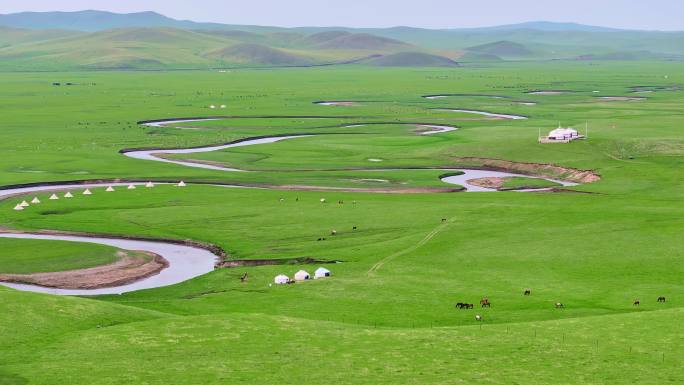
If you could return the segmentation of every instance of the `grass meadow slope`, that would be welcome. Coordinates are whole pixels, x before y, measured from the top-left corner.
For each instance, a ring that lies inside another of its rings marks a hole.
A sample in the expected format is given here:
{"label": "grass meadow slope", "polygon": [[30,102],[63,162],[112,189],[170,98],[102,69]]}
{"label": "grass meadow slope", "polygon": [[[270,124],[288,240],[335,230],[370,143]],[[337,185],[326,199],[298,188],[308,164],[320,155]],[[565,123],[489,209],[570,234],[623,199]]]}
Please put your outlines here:
{"label": "grass meadow slope", "polygon": [[[17,212],[11,209],[26,196],[0,200],[0,218],[3,229],[35,231],[43,229],[206,241],[222,247],[234,259],[311,257],[331,261],[332,278],[281,286],[269,285],[276,274],[315,270],[319,265],[285,265],[221,269],[176,285],[113,296],[67,298],[0,289],[0,384],[228,383],[599,384],[676,384],[684,381],[683,314],[684,143],[682,125],[684,70],[675,62],[520,62],[425,68],[382,68],[369,66],[213,71],[0,73],[2,111],[0,185],[103,179],[176,180],[244,185],[250,189],[191,184],[182,189],[167,185],[105,194],[102,187],[70,200],[48,201],[49,194],[36,194],[45,203]],[[592,170],[602,179],[561,193],[363,193],[329,189],[455,188],[439,179],[448,167],[479,166],[477,158],[491,158]],[[39,255],[57,269],[107,264],[108,249],[72,244],[47,251],[42,241],[0,239],[0,270],[40,271]],[[226,172],[127,158],[118,151],[133,148],[179,148],[224,143],[251,136],[305,134],[309,136],[268,144],[172,157],[251,171]],[[565,144],[538,145],[536,136],[557,127],[589,127],[589,139]],[[151,127],[135,124],[141,120],[212,116],[218,120]],[[449,125],[458,130],[423,136],[420,125]],[[462,111],[483,111],[524,116],[529,119],[497,119]],[[307,191],[253,188],[308,185]],[[598,96],[644,96],[643,100],[622,101]],[[453,308],[456,302],[475,303],[472,311]],[[491,299],[491,309],[477,306],[482,296]],[[320,105],[316,101],[347,101],[344,105]],[[544,90],[572,91],[561,94],[532,94]],[[427,95],[451,95],[431,100]]]}

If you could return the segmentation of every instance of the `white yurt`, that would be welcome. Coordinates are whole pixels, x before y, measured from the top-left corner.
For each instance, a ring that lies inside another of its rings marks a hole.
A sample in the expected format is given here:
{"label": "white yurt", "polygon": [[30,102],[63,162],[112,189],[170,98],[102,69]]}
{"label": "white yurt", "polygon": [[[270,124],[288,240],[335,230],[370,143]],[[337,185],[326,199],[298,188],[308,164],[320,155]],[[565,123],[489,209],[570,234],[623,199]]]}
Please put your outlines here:
{"label": "white yurt", "polygon": [[282,275],[277,275],[274,279],[274,283],[277,284],[287,284],[289,281],[290,280],[288,276],[284,275],[280,274]]}
{"label": "white yurt", "polygon": [[36,204],[41,203],[41,202],[38,197],[34,197],[32,201],[31,202],[31,203]]}
{"label": "white yurt", "polygon": [[310,277],[309,273],[304,270],[299,270],[299,271],[295,273],[294,277],[295,281],[299,281],[308,280],[310,279]]}
{"label": "white yurt", "polygon": [[54,193],[48,198],[51,200],[57,200],[60,198],[55,194]]}
{"label": "white yurt", "polygon": [[315,279],[329,277],[332,275],[330,271],[328,269],[321,267],[320,267],[315,271],[314,276]]}

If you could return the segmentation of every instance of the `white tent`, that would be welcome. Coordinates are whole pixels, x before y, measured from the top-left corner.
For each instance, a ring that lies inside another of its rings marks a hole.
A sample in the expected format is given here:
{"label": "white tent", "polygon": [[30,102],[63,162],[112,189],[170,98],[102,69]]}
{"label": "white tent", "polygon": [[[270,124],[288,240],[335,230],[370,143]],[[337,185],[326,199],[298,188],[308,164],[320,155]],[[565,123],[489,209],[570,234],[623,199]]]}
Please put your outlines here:
{"label": "white tent", "polygon": [[108,186],[106,190],[104,191],[109,192],[113,192],[115,191],[113,187],[112,186]]}
{"label": "white tent", "polygon": [[332,275],[330,271],[329,270],[322,267],[320,267],[315,271],[314,276],[315,279],[327,277],[329,277]]}
{"label": "white tent", "polygon": [[180,181],[177,185],[179,187],[185,187],[186,185],[184,181]]}
{"label": "white tent", "polygon": [[274,279],[275,284],[287,284],[290,280],[288,276],[284,275],[280,274],[282,275],[277,275]]}
{"label": "white tent", "polygon": [[154,184],[150,181],[146,183],[145,187],[149,188],[154,187]]}
{"label": "white tent", "polygon": [[15,211],[20,211],[25,209],[23,208],[25,207],[21,206],[21,204],[17,204],[14,208]]}
{"label": "white tent", "polygon": [[29,207],[29,203],[25,200],[23,201],[19,204],[23,207]]}
{"label": "white tent", "polygon": [[74,196],[70,193],[72,192],[67,192],[65,195],[64,193],[64,197],[67,198],[71,198]]}
{"label": "white tent", "polygon": [[299,271],[295,273],[294,277],[295,281],[299,281],[308,280],[310,279],[310,277],[309,273],[303,270],[299,270]]}
{"label": "white tent", "polygon": [[49,199],[52,200],[57,200],[60,198],[55,194],[53,193],[50,197]]}
{"label": "white tent", "polygon": [[36,204],[41,203],[41,201],[37,198],[39,197],[34,197],[32,201],[31,202],[31,203]]}
{"label": "white tent", "polygon": [[226,105],[221,105],[220,107],[221,109],[225,109],[226,107]]}
{"label": "white tent", "polygon": [[210,105],[209,107],[210,109],[214,109],[217,107],[214,105]]}
{"label": "white tent", "polygon": [[88,189],[86,189],[83,193],[83,195],[92,195],[92,192]]}
{"label": "white tent", "polygon": [[131,184],[129,185],[128,185],[127,189],[131,190],[136,188],[135,185]]}

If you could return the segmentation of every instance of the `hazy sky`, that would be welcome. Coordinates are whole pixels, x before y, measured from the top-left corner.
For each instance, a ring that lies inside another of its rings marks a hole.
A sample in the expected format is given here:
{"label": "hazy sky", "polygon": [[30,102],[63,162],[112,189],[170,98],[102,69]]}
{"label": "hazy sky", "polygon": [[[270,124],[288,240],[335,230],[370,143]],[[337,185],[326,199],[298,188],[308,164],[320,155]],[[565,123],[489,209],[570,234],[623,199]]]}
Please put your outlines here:
{"label": "hazy sky", "polygon": [[70,11],[88,9],[97,9],[118,12],[128,12],[152,10],[174,18],[226,23],[286,26],[326,26],[381,27],[402,25],[432,28],[453,28],[497,25],[540,20],[571,22],[621,28],[671,30],[684,30],[684,0],[417,0],[411,1],[399,0],[137,0],[0,0],[0,13],[9,13],[25,11]]}

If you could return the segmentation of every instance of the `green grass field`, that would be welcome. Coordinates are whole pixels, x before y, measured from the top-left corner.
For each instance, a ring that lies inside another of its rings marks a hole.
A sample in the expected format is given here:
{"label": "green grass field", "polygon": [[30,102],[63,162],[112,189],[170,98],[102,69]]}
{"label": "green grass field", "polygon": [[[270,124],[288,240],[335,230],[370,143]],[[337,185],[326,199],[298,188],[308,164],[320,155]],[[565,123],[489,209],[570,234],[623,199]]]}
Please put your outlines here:
{"label": "green grass field", "polygon": [[[342,261],[329,266],[333,278],[282,286],[269,286],[277,273],[292,274],[301,267],[311,273],[319,266],[267,266],[218,270],[177,285],[113,296],[66,298],[0,289],[0,384],[240,383],[675,384],[684,382],[683,304],[684,152],[682,91],[657,91],[641,102],[598,101],[596,95],[629,95],[634,87],[684,84],[684,71],[678,63],[639,63],[529,62],[458,68],[386,69],[359,67],[237,71],[0,73],[0,103],[4,106],[0,184],[115,178],[326,187],[458,187],[439,181],[445,170],[415,168],[470,166],[464,156],[553,164],[598,172],[600,181],[571,188],[589,194],[516,192],[393,194],[332,191],[296,191],[190,185],[184,190],[165,185],[105,194],[99,187],[92,196],[50,202],[45,194],[36,194],[45,203],[17,213],[11,209],[25,196],[0,201],[2,228],[29,230],[44,229],[199,240],[219,245],[235,259],[307,257]],[[223,164],[252,172],[222,172],[127,158],[117,152],[124,148],[202,146],[254,136],[279,134],[321,134],[264,145],[173,157]],[[2,252],[0,271],[43,268],[40,256],[57,268],[72,264],[83,245],[47,246],[36,240],[10,246],[26,254]],[[583,130],[588,121],[590,139],[563,145],[538,145],[537,138],[560,123]],[[138,127],[138,120],[219,115],[224,119],[159,127]],[[528,116],[528,120],[497,120],[471,114],[437,111],[432,108],[469,109]],[[415,123],[459,126],[457,131],[427,136],[416,133]],[[500,95],[503,99],[461,96],[430,100],[420,96],[433,94]],[[578,92],[560,95],[529,95],[527,90],[566,89]],[[322,106],[311,103],[322,100],[358,101],[357,106]],[[455,302],[475,303],[474,310],[455,310]],[[476,304],[486,295],[493,307],[482,309]],[[74,87],[52,87],[53,81],[74,82]],[[226,110],[209,110],[210,105],[227,104]],[[247,271],[250,281],[241,284],[239,277]],[[515,101],[535,101],[537,105],[519,105]]]}

